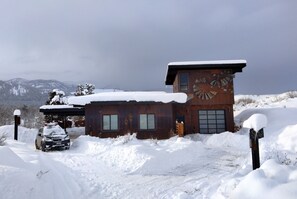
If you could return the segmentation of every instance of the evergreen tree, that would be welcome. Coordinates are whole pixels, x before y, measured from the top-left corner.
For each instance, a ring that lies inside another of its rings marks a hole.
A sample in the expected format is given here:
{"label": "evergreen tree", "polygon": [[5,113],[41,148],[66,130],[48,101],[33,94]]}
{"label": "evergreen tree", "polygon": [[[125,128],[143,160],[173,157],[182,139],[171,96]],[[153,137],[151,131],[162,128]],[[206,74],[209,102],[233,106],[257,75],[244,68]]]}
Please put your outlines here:
{"label": "evergreen tree", "polygon": [[95,86],[92,84],[88,84],[87,82],[85,86],[86,94],[87,95],[94,94]]}
{"label": "evergreen tree", "polygon": [[80,84],[78,84],[76,91],[74,94],[76,96],[80,96],[94,94],[95,86],[92,84],[86,83],[85,86]]}
{"label": "evergreen tree", "polygon": [[64,99],[65,94],[64,92],[57,89],[55,89],[48,93],[49,96],[47,101],[46,102],[47,105],[58,105],[65,104]]}
{"label": "evergreen tree", "polygon": [[80,96],[85,95],[85,89],[83,85],[79,84],[78,85],[76,91],[74,94],[76,96]]}

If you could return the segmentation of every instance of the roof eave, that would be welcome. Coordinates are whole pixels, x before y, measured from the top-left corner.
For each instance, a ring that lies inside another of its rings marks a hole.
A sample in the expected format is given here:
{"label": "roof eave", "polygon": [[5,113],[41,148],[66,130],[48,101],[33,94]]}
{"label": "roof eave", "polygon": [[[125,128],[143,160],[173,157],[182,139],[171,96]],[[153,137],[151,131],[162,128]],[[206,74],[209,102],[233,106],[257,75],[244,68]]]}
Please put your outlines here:
{"label": "roof eave", "polygon": [[165,83],[165,85],[173,85],[174,80],[178,70],[192,70],[215,69],[232,69],[232,73],[234,74],[238,72],[242,72],[242,69],[246,66],[246,62],[241,62],[243,63],[231,63],[225,64],[227,63],[218,64],[220,63],[212,64],[191,64],[187,65],[185,64],[179,65],[176,63],[169,63],[168,66],[166,78]]}

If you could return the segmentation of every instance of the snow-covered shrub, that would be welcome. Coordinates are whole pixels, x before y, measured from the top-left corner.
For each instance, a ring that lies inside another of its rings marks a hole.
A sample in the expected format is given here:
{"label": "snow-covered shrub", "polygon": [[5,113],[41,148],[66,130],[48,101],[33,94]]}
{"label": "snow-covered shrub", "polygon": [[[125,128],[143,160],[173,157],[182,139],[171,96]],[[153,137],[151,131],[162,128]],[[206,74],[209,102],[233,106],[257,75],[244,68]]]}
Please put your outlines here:
{"label": "snow-covered shrub", "polygon": [[284,93],[276,96],[274,100],[272,101],[275,102],[279,102],[290,99],[295,98],[297,98],[297,91],[290,91],[285,93]]}
{"label": "snow-covered shrub", "polygon": [[273,146],[266,149],[263,155],[263,161],[267,161],[268,160],[273,159],[280,164],[287,165],[292,165],[296,166],[297,164],[297,153],[293,153],[289,151],[285,151],[281,150],[274,146]]}
{"label": "snow-covered shrub", "polygon": [[297,98],[297,91],[290,91],[285,94],[289,97],[287,98]]}
{"label": "snow-covered shrub", "polygon": [[123,136],[118,136],[118,137],[114,139],[114,144],[126,144],[130,142],[131,141],[136,139],[136,133],[132,133],[134,134],[127,134]]}
{"label": "snow-covered shrub", "polygon": [[235,101],[235,105],[239,105],[244,106],[248,104],[255,103],[256,101],[250,98],[241,98]]}

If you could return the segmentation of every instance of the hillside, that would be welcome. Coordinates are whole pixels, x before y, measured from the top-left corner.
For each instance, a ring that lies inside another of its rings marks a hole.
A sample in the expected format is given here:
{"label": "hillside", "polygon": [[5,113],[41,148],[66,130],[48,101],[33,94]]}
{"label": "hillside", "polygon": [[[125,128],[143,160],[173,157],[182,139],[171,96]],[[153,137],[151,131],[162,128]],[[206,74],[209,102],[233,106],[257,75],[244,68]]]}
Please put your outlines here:
{"label": "hillside", "polygon": [[21,104],[38,105],[42,105],[47,100],[48,96],[48,92],[54,89],[58,89],[64,91],[66,95],[68,95],[76,90],[76,86],[64,83],[59,81],[53,80],[28,80],[20,78],[15,78],[17,79],[13,79],[6,81],[0,81],[0,104]]}

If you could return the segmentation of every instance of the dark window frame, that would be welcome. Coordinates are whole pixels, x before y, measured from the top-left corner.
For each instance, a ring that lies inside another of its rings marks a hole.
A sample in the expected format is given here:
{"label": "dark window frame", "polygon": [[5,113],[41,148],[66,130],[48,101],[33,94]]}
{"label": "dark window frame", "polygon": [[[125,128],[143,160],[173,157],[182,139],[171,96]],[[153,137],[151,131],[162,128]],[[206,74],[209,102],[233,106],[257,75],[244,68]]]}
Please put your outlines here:
{"label": "dark window frame", "polygon": [[[118,131],[119,129],[119,118],[118,114],[103,114],[102,117],[102,130],[105,131]],[[112,122],[112,116],[116,116],[117,120],[116,118],[117,121],[116,122],[116,128],[111,128],[113,127]],[[108,117],[109,121],[109,123],[108,128],[105,128],[104,121],[104,117]]]}
{"label": "dark window frame", "polygon": [[180,73],[179,76],[179,91],[186,92],[188,91],[189,87],[189,74],[187,73]]}
{"label": "dark window frame", "polygon": [[[139,129],[142,130],[155,130],[156,128],[156,117],[154,113],[141,113],[139,116]],[[153,116],[153,128],[149,127],[149,116]],[[145,128],[142,128],[142,121],[141,116],[145,116],[146,117],[145,124]]]}

